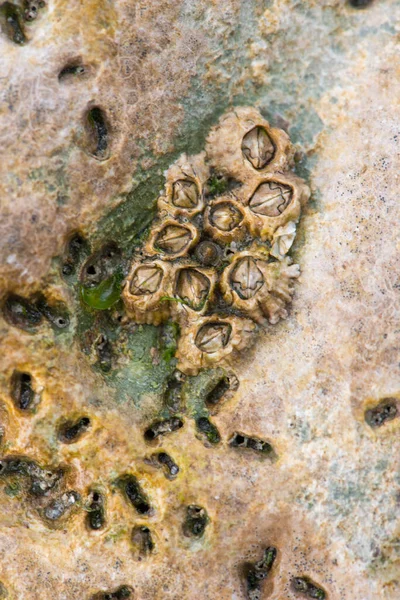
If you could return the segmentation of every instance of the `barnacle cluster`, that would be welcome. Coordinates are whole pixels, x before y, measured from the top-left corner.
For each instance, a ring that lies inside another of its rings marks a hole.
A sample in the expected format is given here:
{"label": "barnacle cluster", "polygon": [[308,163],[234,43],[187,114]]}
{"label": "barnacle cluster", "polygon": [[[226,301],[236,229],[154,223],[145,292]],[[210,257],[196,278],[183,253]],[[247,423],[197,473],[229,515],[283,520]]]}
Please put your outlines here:
{"label": "barnacle cluster", "polygon": [[309,190],[304,181],[292,173],[293,148],[285,131],[271,127],[254,108],[240,107],[224,115],[208,135],[205,151],[195,156],[182,155],[167,171],[165,189],[158,199],[158,213],[146,242],[135,255],[123,291],[123,297],[129,315],[135,322],[157,325],[171,318],[180,324],[181,334],[177,352],[178,368],[186,374],[195,375],[200,368],[226,362],[250,344],[258,327],[276,323],[287,316],[287,307],[293,295],[293,280],[299,276],[299,269],[287,254],[294,240],[302,207],[309,198]]}

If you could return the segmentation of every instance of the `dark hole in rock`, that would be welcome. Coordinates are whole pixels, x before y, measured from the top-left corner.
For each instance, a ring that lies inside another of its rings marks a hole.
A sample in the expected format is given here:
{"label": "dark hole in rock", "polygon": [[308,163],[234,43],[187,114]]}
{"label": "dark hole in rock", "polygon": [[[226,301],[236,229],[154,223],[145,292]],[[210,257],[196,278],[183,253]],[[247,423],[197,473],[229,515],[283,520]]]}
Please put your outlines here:
{"label": "dark hole in rock", "polygon": [[86,519],[86,523],[89,529],[94,530],[98,530],[104,527],[106,519],[105,518],[105,511],[104,500],[102,494],[97,491],[93,491],[91,497],[91,501],[88,507],[87,511]]}
{"label": "dark hole in rock", "polygon": [[320,600],[324,600],[326,598],[326,594],[324,590],[311,581],[308,577],[293,577],[291,581],[291,587],[292,591],[307,598]]}
{"label": "dark hole in rock", "polygon": [[196,505],[189,505],[186,509],[186,517],[183,524],[183,532],[186,537],[190,537],[201,538],[204,534],[206,527],[209,522],[209,518],[207,512],[203,507]]}
{"label": "dark hole in rock", "polygon": [[3,23],[3,30],[9,39],[16,44],[20,45],[24,45],[27,41],[22,22],[22,17],[20,8],[16,5],[10,2],[4,2],[0,7],[0,13]]}
{"label": "dark hole in rock", "polygon": [[255,563],[245,563],[243,566],[243,574],[246,582],[247,596],[249,600],[254,600],[261,598],[262,590],[262,581],[266,579],[271,570],[277,555],[277,549],[271,546],[265,549],[262,559]]}
{"label": "dark hole in rock", "polygon": [[92,596],[90,600],[124,600],[133,597],[133,591],[131,587],[126,585],[118,587],[115,591],[103,592],[99,592]]}
{"label": "dark hole in rock", "polygon": [[164,452],[161,452],[156,455],[159,464],[164,467],[164,471],[168,479],[174,479],[178,475],[179,471],[179,467],[171,457],[171,456]]}
{"label": "dark hole in rock", "polygon": [[30,331],[42,322],[42,315],[30,301],[16,294],[9,294],[5,301],[3,309],[4,318],[12,325],[18,328]]}
{"label": "dark hole in rock", "polygon": [[153,539],[150,529],[146,526],[137,526],[132,529],[131,539],[133,546],[137,553],[139,558],[144,557],[152,553],[154,549],[155,545]]}
{"label": "dark hole in rock", "polygon": [[88,110],[86,117],[86,125],[88,137],[89,149],[90,153],[98,159],[103,161],[109,157],[108,147],[109,145],[109,134],[106,116],[104,111],[100,107],[96,106]]}
{"label": "dark hole in rock", "polygon": [[57,329],[63,329],[68,326],[70,322],[66,307],[63,303],[58,302],[52,305],[49,304],[47,300],[43,294],[39,294],[35,303],[35,305],[38,310],[49,323]]}
{"label": "dark hole in rock", "polygon": [[35,393],[32,386],[32,378],[30,374],[18,371],[14,371],[11,380],[11,396],[17,408],[23,411],[33,408],[33,405],[35,397]]}
{"label": "dark hole in rock", "polygon": [[136,477],[129,474],[121,476],[117,481],[117,484],[124,493],[127,499],[139,514],[147,516],[153,512],[147,496],[143,491]]}
{"label": "dark hole in rock", "polygon": [[258,454],[267,455],[274,455],[274,451],[272,445],[268,442],[259,438],[251,437],[241,433],[235,432],[229,443],[230,446],[234,448],[243,448],[252,450]]}
{"label": "dark hole in rock", "polygon": [[183,422],[180,418],[176,417],[172,417],[172,418],[154,422],[150,427],[145,430],[144,437],[146,441],[152,441],[158,437],[164,435],[174,432],[183,427]]}
{"label": "dark hole in rock", "polygon": [[217,444],[221,441],[221,437],[217,428],[207,417],[201,417],[196,420],[196,426],[198,431],[205,436],[206,439],[212,444]]}
{"label": "dark hole in rock", "polygon": [[69,420],[63,423],[59,426],[58,435],[61,442],[68,443],[72,443],[77,442],[88,429],[91,423],[89,417],[82,417],[75,421]]}
{"label": "dark hole in rock", "polygon": [[399,412],[397,405],[397,402],[395,398],[385,398],[375,407],[366,411],[365,414],[365,419],[368,425],[369,425],[373,428],[377,428],[382,426],[388,421],[392,420],[398,416]]}

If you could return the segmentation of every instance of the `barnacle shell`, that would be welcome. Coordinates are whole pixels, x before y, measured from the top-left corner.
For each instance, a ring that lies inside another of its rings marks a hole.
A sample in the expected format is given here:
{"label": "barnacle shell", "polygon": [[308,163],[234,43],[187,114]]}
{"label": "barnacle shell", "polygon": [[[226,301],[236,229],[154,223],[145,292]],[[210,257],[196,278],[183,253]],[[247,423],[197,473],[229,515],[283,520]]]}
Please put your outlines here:
{"label": "barnacle shell", "polygon": [[206,149],[207,157],[212,167],[217,171],[243,182],[254,180],[260,175],[276,171],[282,171],[287,169],[293,157],[293,149],[288,136],[283,130],[272,128],[256,109],[247,107],[238,107],[222,116],[217,126],[212,129],[207,139]]}
{"label": "barnacle shell", "polygon": [[234,316],[223,316],[212,315],[194,320],[182,332],[178,345],[176,356],[178,360],[177,368],[187,375],[196,375],[201,368],[210,367],[218,363],[234,359],[235,355],[250,344],[254,337],[256,326],[251,320]]}
{"label": "barnacle shell", "polygon": [[166,188],[165,195],[160,196],[158,200],[158,208],[161,212],[165,211],[174,217],[183,216],[190,218],[204,210],[204,200],[203,187],[209,175],[209,169],[204,160],[205,152],[198,155],[190,157],[184,154],[166,171]]}
{"label": "barnacle shell", "polygon": [[171,302],[171,313],[173,317],[184,318],[190,313],[204,314],[208,308],[210,303],[213,298],[217,279],[217,274],[213,269],[201,267],[194,263],[175,265],[174,270],[172,289],[172,295],[175,300]]}
{"label": "barnacle shell", "polygon": [[166,260],[172,260],[186,255],[189,251],[197,242],[199,238],[199,231],[192,223],[188,222],[182,223],[176,220],[167,218],[157,225],[152,228],[149,239],[145,247],[145,253],[151,256],[157,254],[161,255]]}
{"label": "barnacle shell", "polygon": [[245,194],[247,198],[245,202],[250,233],[264,241],[272,238],[276,230],[286,225],[290,222],[297,223],[301,213],[301,209],[308,199],[310,194],[310,190],[301,179],[291,174],[275,174],[264,177],[246,188]]}
{"label": "barnacle shell", "polygon": [[132,264],[130,272],[125,284],[122,296],[128,312],[133,320],[138,323],[144,323],[157,325],[169,318],[170,314],[169,303],[167,299],[171,292],[171,266],[169,262],[164,262],[160,260],[145,261],[147,262],[136,261]]}
{"label": "barnacle shell", "polygon": [[205,212],[204,219],[204,230],[216,240],[225,243],[229,243],[233,241],[237,241],[243,238],[246,232],[247,217],[244,209],[241,203],[231,196],[223,196],[210,203]]}
{"label": "barnacle shell", "polygon": [[261,252],[245,251],[235,256],[230,265],[226,267],[221,277],[220,285],[225,301],[231,306],[241,311],[260,324],[264,324],[268,321],[272,324],[287,316],[286,305],[291,302],[293,291],[293,279],[297,278],[300,273],[298,265],[290,264],[290,258],[285,258],[280,262],[267,262],[266,257]]}
{"label": "barnacle shell", "polygon": [[275,232],[272,239],[270,254],[281,261],[290,249],[294,241],[296,234],[296,223],[290,220],[286,225],[279,227]]}

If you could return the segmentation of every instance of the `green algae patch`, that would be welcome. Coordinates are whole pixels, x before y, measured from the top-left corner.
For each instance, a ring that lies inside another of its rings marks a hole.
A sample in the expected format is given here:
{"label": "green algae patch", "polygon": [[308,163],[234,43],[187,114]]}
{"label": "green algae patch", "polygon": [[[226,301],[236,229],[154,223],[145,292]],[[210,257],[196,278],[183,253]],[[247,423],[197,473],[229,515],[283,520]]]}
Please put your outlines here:
{"label": "green algae patch", "polygon": [[82,285],[80,289],[81,298],[86,305],[97,310],[104,310],[108,309],[112,306],[119,300],[121,293],[121,284],[124,277],[120,274],[117,273],[104,280],[98,285],[94,287],[86,287]]}

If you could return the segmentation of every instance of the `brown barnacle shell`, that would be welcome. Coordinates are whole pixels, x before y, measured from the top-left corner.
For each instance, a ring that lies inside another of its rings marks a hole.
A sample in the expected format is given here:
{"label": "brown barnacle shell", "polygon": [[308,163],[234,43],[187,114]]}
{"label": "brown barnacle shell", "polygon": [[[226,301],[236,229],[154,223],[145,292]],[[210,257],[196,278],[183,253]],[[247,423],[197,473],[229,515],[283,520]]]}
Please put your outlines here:
{"label": "brown barnacle shell", "polygon": [[177,369],[188,375],[196,375],[200,369],[222,364],[229,364],[229,361],[233,360],[242,349],[248,348],[256,333],[256,326],[254,322],[248,319],[234,316],[211,315],[194,319],[182,328],[176,355],[178,360]]}
{"label": "brown barnacle shell", "polygon": [[265,177],[248,187],[245,193],[247,198],[245,202],[250,233],[264,241],[272,239],[275,232],[280,228],[285,226],[290,222],[297,223],[300,217],[302,206],[308,201],[310,190],[301,179],[291,174],[276,174]]}
{"label": "brown barnacle shell", "polygon": [[142,324],[146,323],[149,324],[158,325],[168,319],[170,315],[169,298],[171,294],[171,263],[155,259],[143,262],[138,260],[133,262],[123,290],[122,297],[128,312],[133,321]]}
{"label": "brown barnacle shell", "polygon": [[184,216],[190,218],[203,211],[204,207],[204,195],[203,188],[205,183],[209,176],[209,169],[205,162],[205,151],[200,154],[189,157],[184,153],[166,172],[166,179],[165,194],[161,195],[158,201],[158,209],[161,214],[165,212],[175,217]]}
{"label": "brown barnacle shell", "polygon": [[193,313],[200,315],[204,314],[208,308],[213,298],[217,279],[217,274],[213,269],[199,266],[194,263],[181,264],[173,266],[175,270],[173,276],[172,293],[173,299],[171,302],[171,314],[179,320],[183,318],[185,321]]}
{"label": "brown barnacle shell", "polygon": [[238,107],[222,116],[219,122],[211,131],[207,139],[206,150],[208,162],[218,172],[243,182],[254,180],[260,174],[287,170],[293,159],[293,149],[288,136],[283,130],[270,127],[268,123],[255,108],[247,107]]}
{"label": "brown barnacle shell", "polygon": [[246,251],[236,255],[230,265],[226,267],[221,277],[220,285],[223,296],[227,304],[242,312],[258,323],[263,324],[267,322],[274,324],[278,322],[280,318],[286,318],[287,314],[286,306],[291,302],[293,293],[293,280],[299,276],[299,266],[292,264],[289,258],[283,258],[281,262],[267,262],[265,255],[256,252]]}
{"label": "brown barnacle shell", "polygon": [[232,196],[228,195],[219,198],[209,204],[205,212],[204,219],[204,230],[214,239],[219,242],[228,243],[242,239],[246,233],[247,218],[246,211],[241,203]]}
{"label": "brown barnacle shell", "polygon": [[197,242],[199,238],[199,231],[192,223],[188,222],[180,223],[182,222],[168,218],[163,220],[152,228],[149,238],[145,246],[145,254],[150,256],[155,255],[160,255],[165,260],[173,260],[187,255],[189,251]]}

